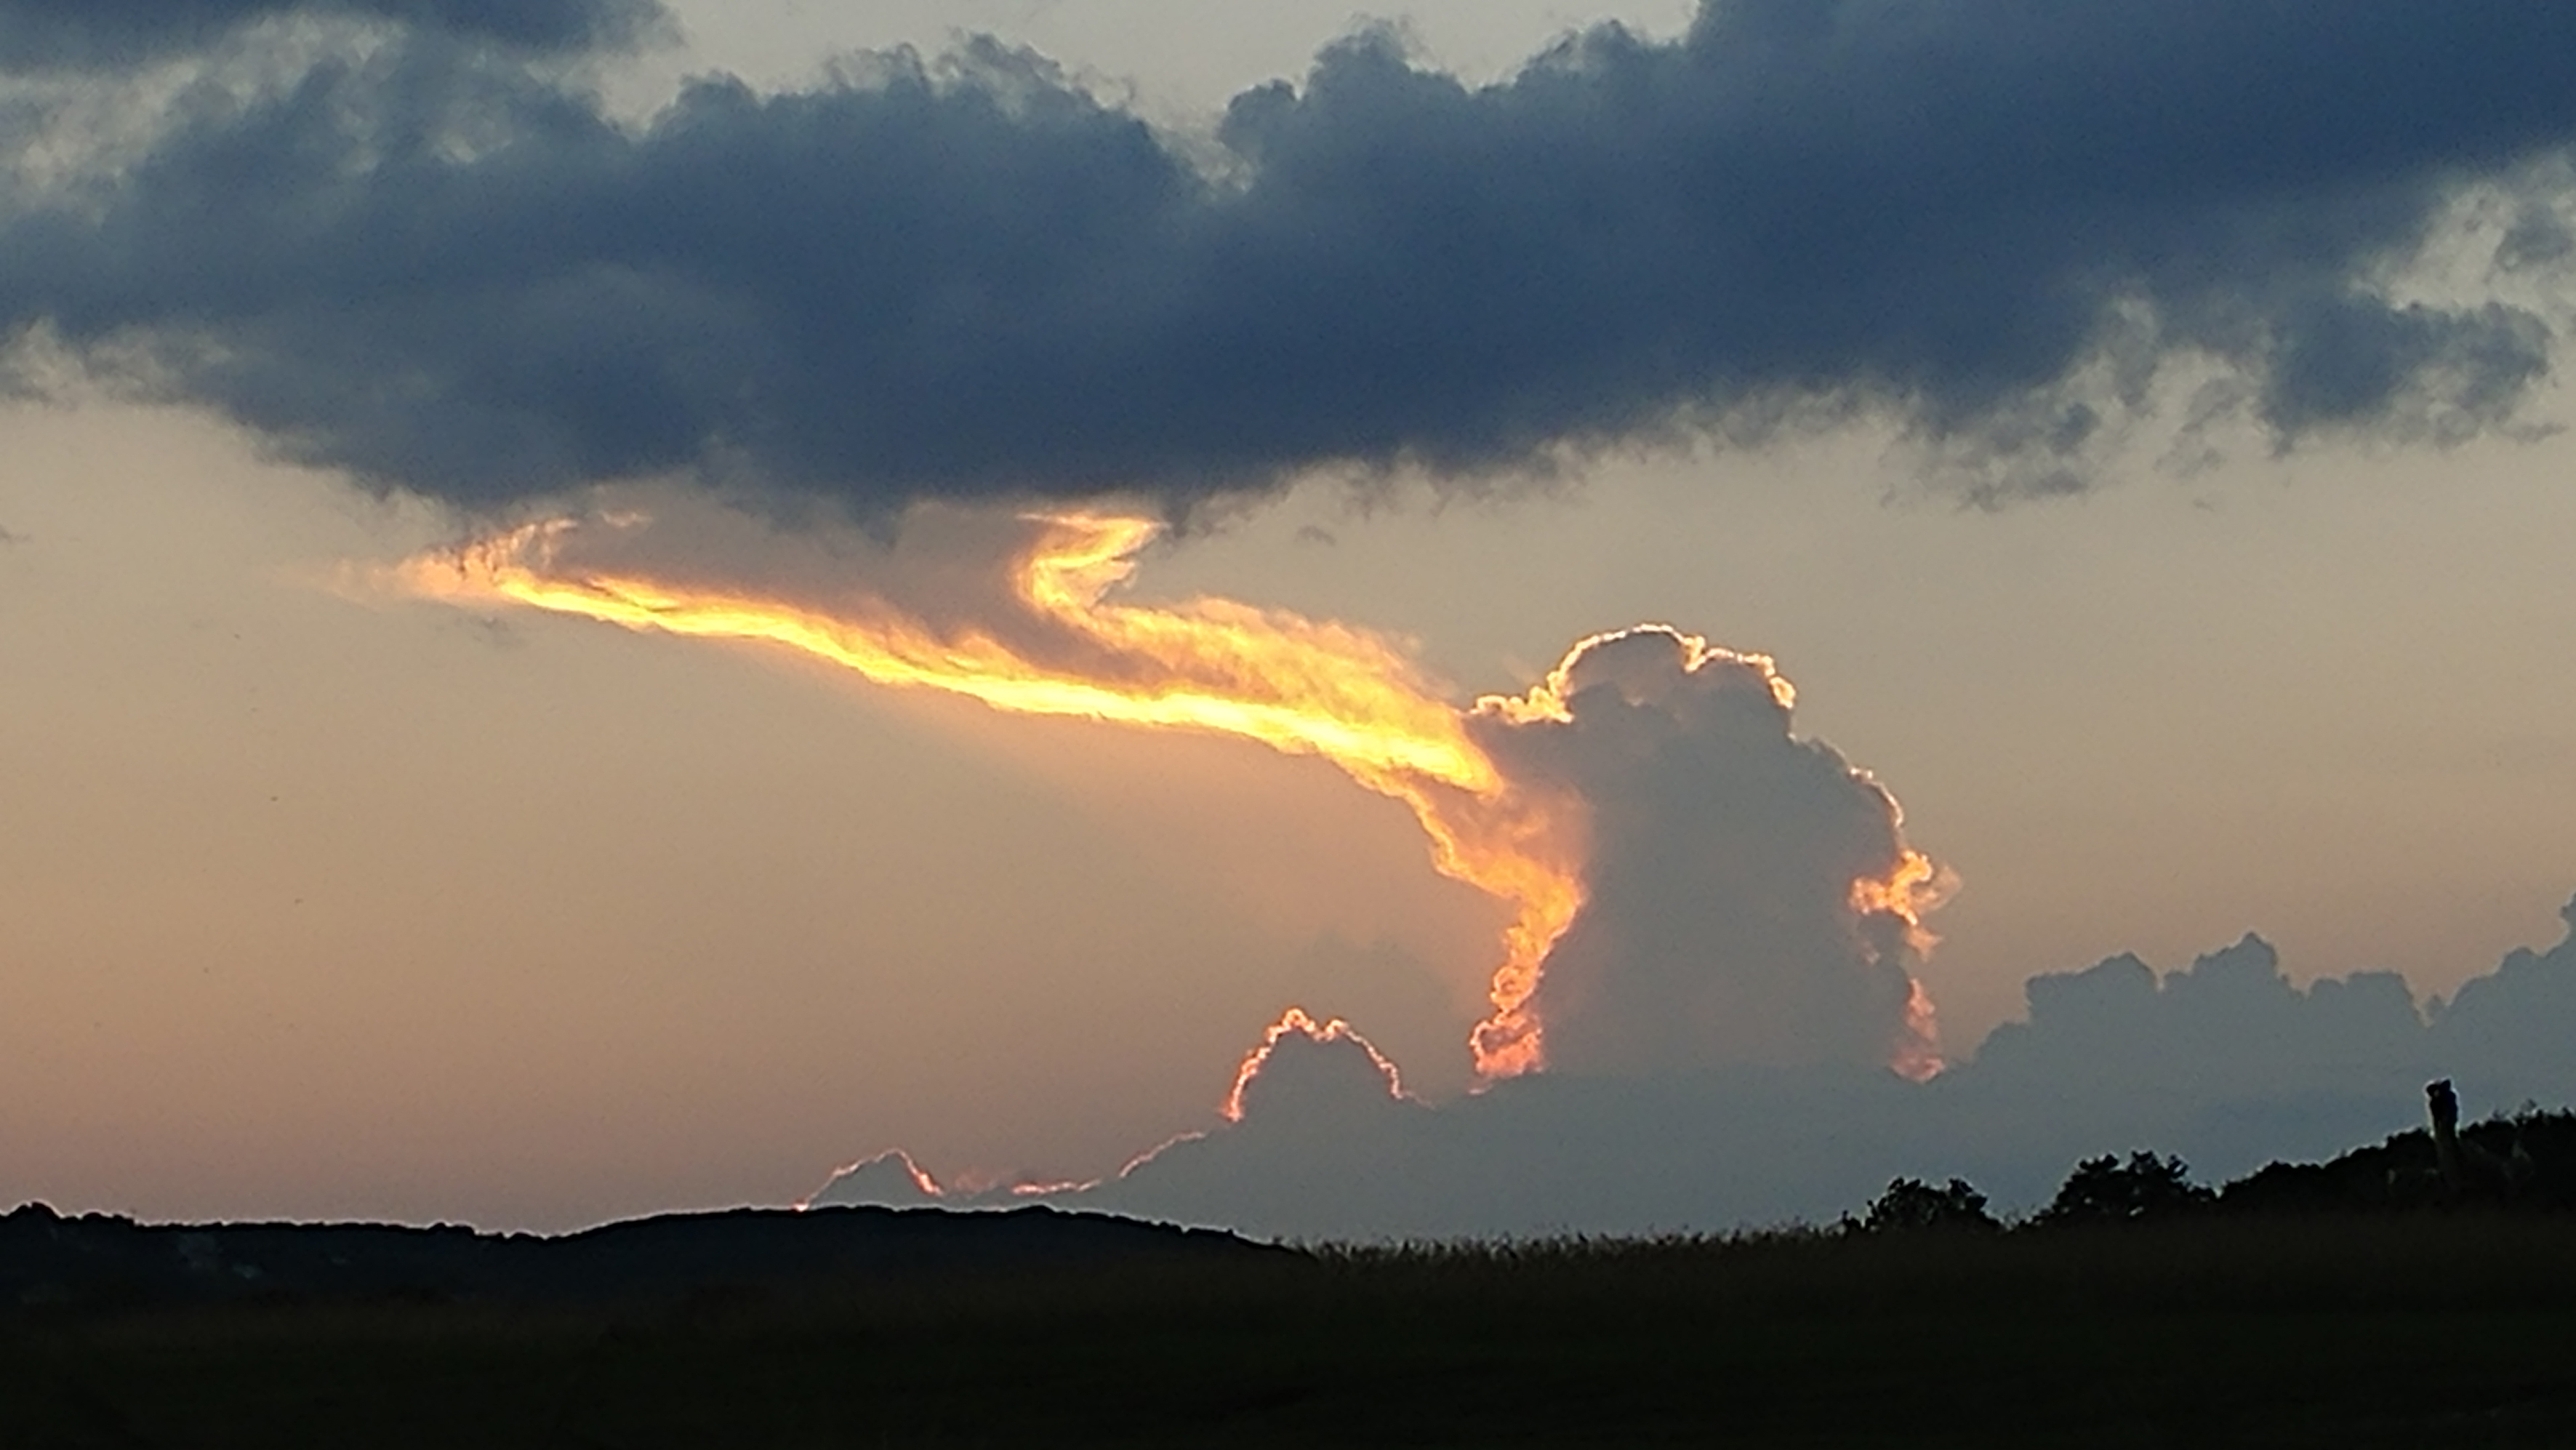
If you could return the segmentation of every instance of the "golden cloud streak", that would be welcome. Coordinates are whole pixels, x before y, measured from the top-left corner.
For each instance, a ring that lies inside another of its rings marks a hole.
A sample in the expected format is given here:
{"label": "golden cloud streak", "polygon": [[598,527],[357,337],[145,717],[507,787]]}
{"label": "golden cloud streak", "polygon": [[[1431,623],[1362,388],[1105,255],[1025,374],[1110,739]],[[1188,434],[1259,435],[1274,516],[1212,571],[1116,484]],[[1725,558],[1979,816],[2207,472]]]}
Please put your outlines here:
{"label": "golden cloud streak", "polygon": [[[1255,740],[1285,753],[1321,755],[1365,787],[1406,803],[1430,839],[1435,868],[1512,906],[1490,992],[1493,1011],[1470,1039],[1481,1075],[1511,1076],[1543,1065],[1542,1032],[1529,1007],[1545,957],[1581,906],[1579,807],[1571,800],[1516,789],[1468,734],[1463,713],[1434,694],[1399,647],[1368,631],[1213,599],[1159,608],[1108,601],[1159,527],[1142,519],[1072,514],[1030,519],[1038,534],[1010,566],[1010,619],[944,631],[882,599],[830,611],[738,590],[700,588],[570,561],[568,548],[588,526],[572,519],[539,523],[399,566],[396,579],[407,592],[457,603],[505,602],[668,634],[779,645],[890,686],[940,689],[1013,713],[1076,717],[1145,728],[1198,730]],[[1058,646],[1042,649],[1010,643],[1010,624],[1032,625]]]}

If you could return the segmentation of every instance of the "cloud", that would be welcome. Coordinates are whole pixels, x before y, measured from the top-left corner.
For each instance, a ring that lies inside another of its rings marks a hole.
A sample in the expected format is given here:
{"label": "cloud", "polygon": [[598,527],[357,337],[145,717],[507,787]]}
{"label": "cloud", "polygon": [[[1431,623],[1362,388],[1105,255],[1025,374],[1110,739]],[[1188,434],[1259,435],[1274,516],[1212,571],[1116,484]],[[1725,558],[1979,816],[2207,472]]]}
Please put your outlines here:
{"label": "cloud", "polygon": [[2576,899],[2561,910],[2569,935],[2546,954],[2520,948],[2507,956],[2492,974],[2468,980],[2447,1003],[2433,1003],[2430,1039],[2446,1073],[2457,1078],[2462,1091],[2482,1101],[2513,1103],[2524,1100],[2562,1102],[2576,1095],[2567,1050],[2570,1028],[2576,1026]]}
{"label": "cloud", "polygon": [[350,17],[383,21],[539,51],[597,48],[629,42],[665,17],[657,0],[0,0],[0,69],[101,69],[125,66],[209,46],[250,25],[279,18]]}
{"label": "cloud", "polygon": [[[768,96],[722,78],[695,84],[647,126],[616,125],[596,100],[487,51],[416,42],[331,58],[251,99],[183,101],[159,141],[128,167],[0,204],[0,333],[43,334],[130,390],[216,409],[288,455],[467,504],[499,503],[596,479],[671,472],[740,488],[838,499],[876,516],[912,500],[1148,493],[1172,509],[1320,466],[1482,473],[1549,468],[1572,450],[1877,411],[1901,421],[1982,498],[2085,486],[2087,454],[2168,364],[2217,372],[2216,412],[2248,415],[2283,445],[2336,429],[2445,440],[2497,426],[2550,365],[2547,326],[2496,298],[2400,299],[2387,288],[2467,185],[2513,186],[2576,138],[2576,10],[2528,5],[1883,3],[1735,0],[1666,43],[1599,26],[1485,88],[1416,65],[1387,32],[1365,32],[1323,50],[1306,77],[1236,96],[1209,148],[1165,137],[1034,56],[980,40],[944,57],[860,56],[829,86]],[[571,36],[619,12],[600,5],[392,6],[377,13]],[[198,11],[126,4],[94,29],[132,51]],[[2511,232],[2508,264],[2551,255],[2538,223]],[[71,11],[20,4],[4,12],[29,36]]]}
{"label": "cloud", "polygon": [[1916,1003],[1914,901],[1858,902],[1854,883],[1894,881],[1912,862],[1895,799],[1828,745],[1791,736],[1791,690],[1765,657],[1728,652],[1666,627],[1645,626],[1580,643],[1552,676],[1539,709],[1482,709],[1471,723],[1477,738],[1516,785],[1570,793],[1583,802],[1589,832],[1583,908],[1548,957],[1533,1007],[1543,1024],[1549,1065],[1567,1073],[1633,1075],[1747,1065],[1859,1064],[1873,1067],[1933,1050],[1908,1010]]}
{"label": "cloud", "polygon": [[1009,712],[1075,715],[1142,728],[1222,732],[1333,760],[1361,786],[1406,802],[1427,833],[1434,867],[1514,905],[1490,995],[1495,1012],[1472,1036],[1478,1072],[1500,1077],[1548,1064],[1590,1073],[1650,1073],[1680,1065],[1852,1063],[1938,1070],[1929,1003],[1912,975],[1942,873],[1905,843],[1895,799],[1829,746],[1790,735],[1792,690],[1767,658],[1722,650],[1662,625],[1584,639],[1525,697],[1489,697],[1465,712],[1440,700],[1401,645],[1366,631],[1205,598],[1164,606],[1110,600],[1156,529],[1145,520],[914,506],[888,540],[831,528],[793,529],[668,488],[602,491],[629,505],[525,525],[480,544],[412,560],[389,573],[395,587],[475,606],[503,599],[671,633],[780,644],[890,686],[951,690]]}
{"label": "cloud", "polygon": [[[2431,1077],[2468,1073],[2462,1056],[2480,1053],[2482,1043],[2436,1040],[2404,979],[2391,972],[2362,972],[2297,988],[2281,973],[2276,951],[2260,937],[2251,935],[2162,978],[2135,956],[2113,957],[2081,972],[2038,975],[2026,984],[2027,1021],[1998,1026],[1979,1049],[1974,1063],[1934,1089],[1964,1170],[2026,1199],[2077,1156],[2150,1147],[2180,1154],[2210,1175],[2237,1176],[2273,1157],[2325,1156],[2410,1124],[2421,1114],[2421,1085]],[[2576,1093],[2576,1078],[2555,1072],[2557,1095]]]}
{"label": "cloud", "polygon": [[2269,944],[2253,935],[2161,978],[2134,956],[2114,957],[2082,972],[2036,976],[2027,984],[2028,1020],[1996,1027],[1970,1066],[1931,1084],[1963,1170],[2019,1198],[2034,1194],[2075,1155],[2145,1147],[2181,1153],[2211,1177],[2237,1176],[2273,1158],[2320,1158],[2421,1120],[2423,1083],[2451,1077],[2475,1110],[2501,1111],[2525,1102],[2576,1103],[2576,1066],[2563,1047],[2576,1020],[2576,901],[2564,912],[2571,934],[2545,954],[2518,949],[2490,973],[2469,980],[2450,1002],[2419,1003],[2395,973],[2367,971],[2293,987]]}
{"label": "cloud", "polygon": [[[1966,1177],[2007,1209],[2042,1204],[2078,1158],[2144,1149],[2181,1155],[2205,1182],[2240,1177],[2270,1160],[2317,1161],[2421,1122],[2425,1081],[2455,1078],[2472,1115],[2576,1100],[2576,1067],[2563,1048],[2576,1017],[2576,902],[2569,903],[2569,936],[2548,952],[2517,951],[2426,1016],[2395,974],[2366,972],[2294,988],[2269,945],[2252,936],[2163,976],[2132,956],[2030,980],[2028,1021],[1996,1028],[1973,1060],[1923,1085],[1846,1065],[1678,1067],[1621,1077],[1555,1072],[1510,1080],[1435,1107],[1391,1094],[1384,1066],[1354,1033],[1284,1035],[1243,1096],[1244,1115],[1177,1138],[1109,1179],[1061,1195],[1090,1207],[1292,1238],[1634,1232],[1822,1220],[1863,1205],[1894,1177]],[[840,1179],[834,1201],[909,1201],[910,1178]]]}
{"label": "cloud", "polygon": [[797,1207],[814,1208],[866,1205],[912,1208],[936,1205],[946,1197],[944,1190],[906,1154],[899,1150],[889,1150],[837,1169],[818,1192]]}
{"label": "cloud", "polygon": [[2296,989],[2281,973],[2275,949],[2250,933],[2233,946],[2197,958],[2190,967],[2161,978],[2135,955],[2111,958],[2081,972],[2036,976],[2026,984],[2027,1021],[1999,1025],[1980,1050],[1977,1063],[1985,1080],[2059,1092],[2058,1084],[2080,1080],[2105,1098],[2157,1093],[2183,1078],[2199,1093],[2222,1098],[2293,1078],[2319,1081],[2361,1073],[2394,1073],[2401,1081],[2424,1065],[2425,1023],[2404,980],[2392,972],[2365,972]]}
{"label": "cloud", "polygon": [[1258,1111],[1266,1125],[1316,1121],[1330,1128],[1356,1114],[1372,1111],[1381,1103],[1406,1101],[1399,1071],[1375,1046],[1340,1019],[1320,1023],[1300,1009],[1292,1008],[1266,1033],[1263,1041],[1245,1058],[1223,1110],[1228,1120],[1241,1121]]}
{"label": "cloud", "polygon": [[[2252,935],[2165,977],[2131,956],[2029,982],[2029,1021],[1996,1030],[1973,1060],[1920,1085],[1889,1069],[1932,1066],[1928,1006],[1911,981],[1941,873],[1907,844],[1894,797],[1830,746],[1791,734],[1794,693],[1769,662],[1652,624],[1584,640],[1530,693],[1457,710],[1426,691],[1399,645],[1366,633],[1204,598],[1162,607],[1108,599],[1153,531],[1140,519],[1038,517],[924,504],[889,538],[801,527],[672,488],[607,491],[596,509],[403,567],[424,586],[509,580],[503,594],[643,627],[785,643],[884,682],[948,688],[1004,707],[1233,733],[1329,755],[1371,788],[1412,790],[1442,867],[1507,899],[1565,906],[1516,917],[1499,975],[1490,1029],[1536,1028],[1548,1070],[1435,1109],[1405,1094],[1395,1068],[1350,1027],[1292,1012],[1265,1034],[1208,1131],[1184,1134],[1103,1183],[1063,1191],[1004,1180],[940,1189],[906,1159],[879,1157],[842,1174],[819,1199],[980,1206],[1071,1194],[1096,1207],[1294,1235],[1383,1235],[1717,1227],[1854,1208],[1892,1177],[1968,1177],[2005,1205],[2037,1202],[2076,1158],[2152,1147],[2232,1177],[2273,1156],[2323,1156],[2411,1122],[2426,1078],[2450,1076],[2481,1106],[2576,1096],[2563,1030],[2576,1016],[2576,944],[2515,956],[2426,1016],[2398,976],[2370,973],[2293,988],[2269,945]],[[1474,1046],[1492,1078],[1534,1064],[1480,1033]],[[1420,758],[1455,774],[1418,781],[1369,762]],[[1225,708],[1168,713],[1183,699]]]}

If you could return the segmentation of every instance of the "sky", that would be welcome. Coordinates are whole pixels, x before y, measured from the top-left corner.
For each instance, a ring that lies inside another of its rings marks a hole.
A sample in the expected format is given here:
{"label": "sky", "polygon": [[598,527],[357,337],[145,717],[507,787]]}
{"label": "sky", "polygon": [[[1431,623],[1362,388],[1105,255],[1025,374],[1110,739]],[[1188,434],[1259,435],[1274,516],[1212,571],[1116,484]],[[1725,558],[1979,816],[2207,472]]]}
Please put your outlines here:
{"label": "sky", "polygon": [[[1884,1050],[1918,981],[1960,1084],[2032,980],[2129,953],[2171,973],[2258,931],[2291,984],[2390,970],[2427,1001],[2559,941],[2576,876],[2576,618],[2566,337],[2576,39],[2546,10],[2328,24],[2320,7],[1740,6],[1010,4],[62,5],[0,2],[0,118],[21,160],[0,184],[0,655],[9,825],[0,856],[0,1196],[158,1217],[370,1217],[553,1229],[669,1208],[801,1198],[838,1166],[899,1146],[952,1183],[1088,1180],[1216,1117],[1241,1058],[1288,1006],[1350,1020],[1425,1100],[1502,1118],[1470,1052],[1512,902],[1436,869],[1408,800],[1327,759],[1208,734],[1013,714],[775,649],[687,640],[404,585],[404,564],[560,514],[587,556],[822,609],[850,603],[997,629],[1051,669],[1094,647],[998,592],[1017,512],[1099,508],[1168,521],[1111,603],[1225,599],[1369,632],[1523,790],[1581,800],[1592,913],[1555,980],[1567,1079],[1638,1081]],[[1795,990],[1695,964],[1798,959],[1806,940],[1749,935],[1805,822],[1832,818],[1830,892],[1920,850],[1955,888],[1905,944],[1834,943]],[[1735,655],[1626,695],[1622,739],[1472,713],[1478,696],[1526,698],[1577,641],[1646,621],[1777,663],[1794,717]],[[1652,1139],[1692,1108],[1643,1088],[1601,1112]],[[1662,1046],[1612,1028],[1708,1020]]]}

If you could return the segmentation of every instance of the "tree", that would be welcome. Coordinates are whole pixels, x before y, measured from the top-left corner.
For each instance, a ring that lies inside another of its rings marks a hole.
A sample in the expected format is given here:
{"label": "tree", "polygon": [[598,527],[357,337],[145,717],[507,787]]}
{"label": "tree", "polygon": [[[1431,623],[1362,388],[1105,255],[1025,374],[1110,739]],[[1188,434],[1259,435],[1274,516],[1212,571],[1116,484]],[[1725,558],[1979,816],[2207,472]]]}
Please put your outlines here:
{"label": "tree", "polygon": [[2187,1165],[2178,1157],[2137,1150],[2123,1163],[2113,1154],[2080,1161],[2037,1221],[2048,1224],[2137,1222],[2190,1211],[2211,1203],[2216,1195],[2209,1189],[2191,1181]]}
{"label": "tree", "polygon": [[2001,1226],[1988,1210],[1986,1196],[1961,1179],[1953,1178],[1939,1188],[1914,1178],[1898,1177],[1869,1205],[1861,1226],[1869,1232],[1933,1229],[1993,1230]]}

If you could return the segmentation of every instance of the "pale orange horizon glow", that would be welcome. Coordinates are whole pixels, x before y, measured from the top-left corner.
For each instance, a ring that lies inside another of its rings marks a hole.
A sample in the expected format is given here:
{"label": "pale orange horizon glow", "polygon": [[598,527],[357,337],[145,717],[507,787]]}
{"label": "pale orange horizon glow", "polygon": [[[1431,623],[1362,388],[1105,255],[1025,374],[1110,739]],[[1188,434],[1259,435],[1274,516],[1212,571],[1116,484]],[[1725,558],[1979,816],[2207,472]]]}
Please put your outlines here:
{"label": "pale orange horizon glow", "polygon": [[[408,560],[394,574],[405,591],[450,602],[507,602],[670,634],[779,644],[886,685],[937,688],[1013,713],[1075,717],[1143,727],[1199,730],[1251,739],[1286,753],[1322,755],[1368,789],[1406,803],[1430,839],[1434,868],[1513,907],[1489,993],[1493,1011],[1470,1035],[1477,1073],[1492,1080],[1544,1065],[1542,1028],[1529,1008],[1546,956],[1582,905],[1580,805],[1565,796],[1515,787],[1468,734],[1463,713],[1436,696],[1402,649],[1365,630],[1210,598],[1158,608],[1107,601],[1161,526],[1136,518],[1071,514],[1029,518],[1039,533],[1010,566],[1010,606],[1068,641],[1065,662],[1004,640],[1001,628],[938,629],[882,599],[829,611],[740,591],[686,587],[626,571],[575,566],[564,548],[587,525],[568,518],[536,523],[455,550]],[[642,522],[631,517],[605,521],[612,530]]]}

